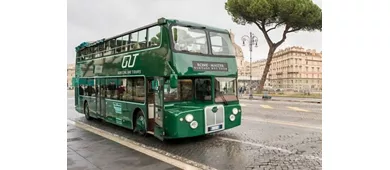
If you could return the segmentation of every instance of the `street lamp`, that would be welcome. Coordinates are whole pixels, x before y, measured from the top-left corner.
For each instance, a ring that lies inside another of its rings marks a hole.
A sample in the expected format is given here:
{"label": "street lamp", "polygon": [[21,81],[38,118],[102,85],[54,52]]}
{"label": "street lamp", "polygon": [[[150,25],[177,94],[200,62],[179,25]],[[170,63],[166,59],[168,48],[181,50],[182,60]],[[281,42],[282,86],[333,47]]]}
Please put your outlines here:
{"label": "street lamp", "polygon": [[257,46],[258,39],[251,31],[249,36],[246,35],[242,36],[243,46],[245,46],[245,41],[248,41],[249,42],[250,58],[250,84],[249,99],[253,99],[252,88],[252,70],[251,72],[252,68],[251,64],[252,62],[252,47],[254,43],[255,47],[257,47]]}

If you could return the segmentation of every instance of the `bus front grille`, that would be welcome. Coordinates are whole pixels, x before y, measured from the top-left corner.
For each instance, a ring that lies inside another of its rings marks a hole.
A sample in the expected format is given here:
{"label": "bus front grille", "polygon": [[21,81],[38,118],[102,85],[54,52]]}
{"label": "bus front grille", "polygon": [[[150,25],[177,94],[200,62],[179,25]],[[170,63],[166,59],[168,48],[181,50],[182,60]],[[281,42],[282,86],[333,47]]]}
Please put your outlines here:
{"label": "bus front grille", "polygon": [[209,133],[219,131],[224,129],[224,109],[223,105],[213,105],[211,106],[207,106],[205,109],[205,133]]}

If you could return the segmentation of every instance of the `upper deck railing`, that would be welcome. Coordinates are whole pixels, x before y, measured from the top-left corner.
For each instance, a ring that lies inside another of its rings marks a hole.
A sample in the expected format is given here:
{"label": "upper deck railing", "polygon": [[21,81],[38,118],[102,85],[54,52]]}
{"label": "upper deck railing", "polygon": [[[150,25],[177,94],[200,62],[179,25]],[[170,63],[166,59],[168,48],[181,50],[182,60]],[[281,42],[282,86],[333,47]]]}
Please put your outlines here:
{"label": "upper deck railing", "polygon": [[145,43],[135,43],[125,44],[120,46],[112,47],[107,46],[105,49],[98,50],[95,52],[84,54],[81,52],[84,50],[89,50],[87,49],[92,47],[88,47],[85,49],[81,50],[79,55],[76,57],[76,61],[78,62],[82,61],[87,60],[98,58],[112,55],[126,52],[135,51],[159,46],[159,43],[151,42]]}

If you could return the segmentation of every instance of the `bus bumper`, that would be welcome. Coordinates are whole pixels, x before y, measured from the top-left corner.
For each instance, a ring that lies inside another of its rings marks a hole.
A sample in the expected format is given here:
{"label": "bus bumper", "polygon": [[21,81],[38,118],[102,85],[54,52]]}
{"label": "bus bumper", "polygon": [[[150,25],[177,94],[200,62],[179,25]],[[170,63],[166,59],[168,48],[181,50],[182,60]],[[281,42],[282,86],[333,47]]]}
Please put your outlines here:
{"label": "bus bumper", "polygon": [[[207,118],[207,112],[203,111],[203,110],[191,111],[184,113],[177,114],[167,113],[164,122],[164,129],[165,133],[164,138],[167,139],[171,139],[192,137],[215,133],[236,127],[241,125],[241,117],[242,113],[240,105],[229,105],[224,107],[223,118],[223,122],[217,123],[207,123],[206,116]],[[192,115],[193,119],[188,121],[185,117],[190,114]],[[239,112],[235,114],[232,113],[233,108],[237,108]]]}

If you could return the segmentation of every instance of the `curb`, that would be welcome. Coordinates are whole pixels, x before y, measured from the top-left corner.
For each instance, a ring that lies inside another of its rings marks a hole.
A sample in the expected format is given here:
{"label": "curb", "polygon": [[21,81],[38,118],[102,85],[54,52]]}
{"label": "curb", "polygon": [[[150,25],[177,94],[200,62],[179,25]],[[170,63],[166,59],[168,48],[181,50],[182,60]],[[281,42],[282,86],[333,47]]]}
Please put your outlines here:
{"label": "curb", "polygon": [[77,127],[85,130],[122,145],[129,148],[159,160],[166,163],[171,164],[171,165],[184,170],[216,170],[216,169],[206,165],[172,154],[168,152],[163,151],[163,150],[152,147],[146,145],[132,140],[114,133],[109,132],[105,130],[96,127],[76,120],[69,120],[68,118],[68,123],[75,125]]}
{"label": "curb", "polygon": [[[271,101],[279,101],[292,102],[296,102],[309,103],[322,104],[322,101],[309,101],[295,100],[283,100],[275,99],[271,99]],[[247,98],[238,98],[241,99],[256,100],[264,100],[261,98],[257,98],[249,99],[249,97]]]}

